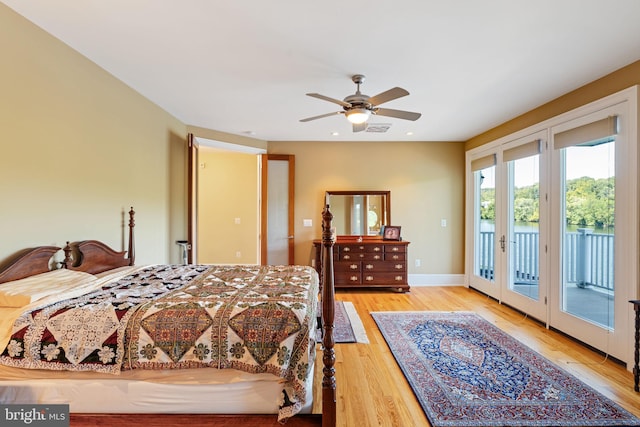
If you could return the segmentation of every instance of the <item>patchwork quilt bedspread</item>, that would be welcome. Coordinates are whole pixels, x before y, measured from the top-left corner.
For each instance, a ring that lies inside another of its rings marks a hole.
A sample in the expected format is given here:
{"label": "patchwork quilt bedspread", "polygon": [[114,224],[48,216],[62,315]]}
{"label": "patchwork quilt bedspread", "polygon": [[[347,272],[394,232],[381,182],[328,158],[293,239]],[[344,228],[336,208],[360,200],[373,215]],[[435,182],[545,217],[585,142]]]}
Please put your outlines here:
{"label": "patchwork quilt bedspread", "polygon": [[282,379],[288,400],[301,407],[304,402],[305,386],[316,353],[313,339],[317,305],[318,279],[314,268],[302,266],[207,265],[157,265],[143,268],[102,286],[91,293],[27,311],[18,318],[14,325],[9,343],[0,356],[0,363],[21,368],[103,372],[117,374],[123,369],[233,368],[252,373],[270,373]]}

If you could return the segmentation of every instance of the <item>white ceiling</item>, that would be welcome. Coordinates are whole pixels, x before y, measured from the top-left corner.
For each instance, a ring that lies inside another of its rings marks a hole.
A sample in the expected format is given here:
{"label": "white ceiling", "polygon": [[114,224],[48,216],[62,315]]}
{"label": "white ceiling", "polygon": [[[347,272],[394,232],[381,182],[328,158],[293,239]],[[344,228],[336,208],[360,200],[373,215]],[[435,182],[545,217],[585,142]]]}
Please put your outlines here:
{"label": "white ceiling", "polygon": [[[465,140],[628,64],[640,59],[640,0],[409,0],[356,2],[341,0],[109,0],[1,0],[2,2],[86,56],[186,124],[267,140],[401,140],[432,141]],[[396,86],[407,89],[411,95],[382,104],[388,108],[422,112],[422,117],[415,122],[374,116],[369,123],[390,123],[387,133],[354,133],[342,114],[302,124],[299,119],[340,110],[340,106],[304,95],[313,91],[339,100],[355,92],[352,74],[364,74],[367,78],[361,91],[371,96]]]}

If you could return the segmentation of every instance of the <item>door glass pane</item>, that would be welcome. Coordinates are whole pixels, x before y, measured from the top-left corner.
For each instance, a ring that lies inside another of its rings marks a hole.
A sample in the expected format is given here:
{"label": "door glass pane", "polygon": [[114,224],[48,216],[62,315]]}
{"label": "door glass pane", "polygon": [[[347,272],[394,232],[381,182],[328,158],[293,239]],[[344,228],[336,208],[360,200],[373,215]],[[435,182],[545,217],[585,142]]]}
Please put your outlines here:
{"label": "door glass pane", "polygon": [[614,325],[614,237],[615,215],[615,142],[613,138],[604,142],[600,141],[596,144],[563,148],[564,168],[563,208],[564,222],[563,238],[562,307],[563,311],[596,324],[613,329]]}
{"label": "door glass pane", "polygon": [[509,289],[538,301],[539,289],[539,221],[540,217],[539,202],[539,163],[540,155],[532,156],[508,162],[509,174],[509,268]]}
{"label": "door glass pane", "polygon": [[268,207],[267,230],[267,264],[274,265],[287,265],[289,262],[288,215],[289,161],[269,160],[268,164],[269,178],[267,184],[268,197],[267,201]]}
{"label": "door glass pane", "polygon": [[476,232],[474,237],[475,243],[474,274],[494,282],[495,256],[495,213],[496,203],[495,180],[495,166],[490,167],[474,172],[474,177],[476,192],[475,200],[477,201],[475,214]]}

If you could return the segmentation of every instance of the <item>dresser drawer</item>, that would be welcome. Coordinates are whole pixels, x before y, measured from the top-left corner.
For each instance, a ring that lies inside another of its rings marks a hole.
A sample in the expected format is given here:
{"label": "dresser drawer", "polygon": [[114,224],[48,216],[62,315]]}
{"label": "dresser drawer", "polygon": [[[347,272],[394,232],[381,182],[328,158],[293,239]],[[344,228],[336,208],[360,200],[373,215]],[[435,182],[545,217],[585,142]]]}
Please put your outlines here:
{"label": "dresser drawer", "polygon": [[403,284],[407,282],[407,277],[405,273],[381,272],[368,272],[366,271],[362,273],[362,284],[366,286],[367,285],[385,285],[387,284],[391,286],[395,284]]}
{"label": "dresser drawer", "polygon": [[366,273],[367,272],[390,272],[394,271],[401,272],[406,272],[406,261],[399,261],[395,262],[391,261],[378,262],[374,261],[364,261],[362,264],[362,271]]}
{"label": "dresser drawer", "polygon": [[385,245],[383,244],[370,244],[365,246],[365,251],[368,253],[383,253],[384,251]]}
{"label": "dresser drawer", "polygon": [[360,261],[335,261],[334,264],[334,273],[341,272],[360,272],[362,264]]}
{"label": "dresser drawer", "polygon": [[384,260],[389,262],[396,261],[405,261],[406,259],[406,252],[401,252],[403,253],[397,252],[399,253],[385,253],[384,256]]}
{"label": "dresser drawer", "polygon": [[335,272],[334,270],[334,283],[336,286],[341,285],[357,285],[361,283],[361,272],[347,272],[349,271]]}
{"label": "dresser drawer", "polygon": [[386,258],[384,256],[385,254],[383,253],[363,253],[365,254],[360,254],[362,255],[360,259],[364,261],[382,261]]}
{"label": "dresser drawer", "polygon": [[360,253],[367,251],[365,245],[359,244],[340,244],[334,246],[334,251],[336,247],[341,257],[343,254]]}
{"label": "dresser drawer", "polygon": [[368,254],[361,252],[342,252],[338,255],[333,257],[335,260],[344,261],[358,261],[364,259],[368,256]]}
{"label": "dresser drawer", "polygon": [[384,250],[385,254],[390,253],[405,253],[406,251],[406,245],[401,245],[387,244],[385,245],[384,246]]}

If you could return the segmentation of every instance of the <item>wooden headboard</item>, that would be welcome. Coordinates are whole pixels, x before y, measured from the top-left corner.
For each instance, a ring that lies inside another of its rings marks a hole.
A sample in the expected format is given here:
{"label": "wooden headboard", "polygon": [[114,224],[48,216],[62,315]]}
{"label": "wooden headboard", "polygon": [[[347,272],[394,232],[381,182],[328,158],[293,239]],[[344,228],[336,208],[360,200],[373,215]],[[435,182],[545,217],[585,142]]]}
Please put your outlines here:
{"label": "wooden headboard", "polygon": [[105,244],[96,240],[86,240],[86,241],[67,243],[64,249],[65,255],[65,259],[63,263],[66,269],[86,272],[92,274],[100,273],[115,268],[132,265],[131,260],[125,257],[127,251],[115,251]]}
{"label": "wooden headboard", "polygon": [[135,253],[134,234],[133,230],[135,226],[134,216],[135,212],[132,207],[129,212],[129,239],[127,251],[115,251],[105,244],[96,240],[88,240],[72,243],[68,242],[64,249],[65,257],[63,263],[64,268],[95,274],[119,267],[135,265]]}
{"label": "wooden headboard", "polygon": [[52,246],[41,246],[33,248],[24,249],[8,259],[0,266],[0,283],[12,281],[47,272],[51,270],[50,265],[51,258],[62,248]]}
{"label": "wooden headboard", "polygon": [[[119,252],[112,249],[104,243],[94,240],[88,240],[72,243],[68,242],[64,249],[65,257],[61,264],[63,268],[96,274],[107,270],[124,266],[134,265],[135,261],[134,220],[135,212],[132,207],[129,213],[129,235],[128,250]],[[40,246],[38,247],[21,250],[0,264],[0,283],[21,279],[50,271],[52,258],[61,248],[53,246]]]}

